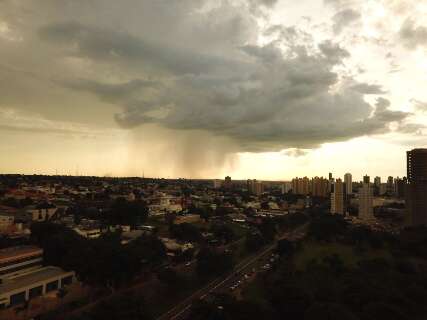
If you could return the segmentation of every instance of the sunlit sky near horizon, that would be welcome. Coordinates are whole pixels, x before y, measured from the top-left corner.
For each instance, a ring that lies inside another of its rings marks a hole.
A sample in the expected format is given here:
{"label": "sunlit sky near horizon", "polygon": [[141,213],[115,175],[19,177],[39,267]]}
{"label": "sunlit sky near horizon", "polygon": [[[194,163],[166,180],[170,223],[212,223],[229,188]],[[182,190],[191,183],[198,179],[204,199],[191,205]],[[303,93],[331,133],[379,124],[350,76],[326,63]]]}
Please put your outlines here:
{"label": "sunlit sky near horizon", "polygon": [[357,181],[365,174],[373,176],[404,176],[406,171],[406,150],[427,146],[427,2],[412,0],[215,0],[46,0],[42,1],[4,0],[0,2],[0,173],[28,173],[133,176],[201,178],[222,178],[227,174],[236,179],[288,180],[296,176],[326,176],[330,171],[338,178],[350,171]]}

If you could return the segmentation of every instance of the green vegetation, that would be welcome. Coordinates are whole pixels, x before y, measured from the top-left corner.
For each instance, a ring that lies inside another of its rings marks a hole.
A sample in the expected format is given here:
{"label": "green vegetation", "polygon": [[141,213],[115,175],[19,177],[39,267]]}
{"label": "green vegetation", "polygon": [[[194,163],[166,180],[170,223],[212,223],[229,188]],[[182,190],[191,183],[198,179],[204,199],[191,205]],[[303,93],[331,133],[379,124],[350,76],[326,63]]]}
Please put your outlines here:
{"label": "green vegetation", "polygon": [[103,237],[93,240],[82,238],[73,231],[63,226],[48,222],[32,223],[31,232],[32,242],[44,248],[44,261],[48,264],[59,266],[67,270],[74,270],[80,280],[87,284],[115,289],[127,284],[145,268],[151,268],[161,263],[166,257],[166,251],[162,242],[155,236],[142,236],[124,247],[120,242],[119,234],[107,233]]}
{"label": "green vegetation", "polygon": [[[253,314],[244,316],[246,320],[257,319],[257,309],[263,310],[265,319],[277,320],[281,319],[376,320],[380,319],[395,320],[424,320],[427,313],[427,277],[424,271],[427,265],[427,228],[419,228],[407,229],[396,238],[386,234],[372,231],[366,228],[350,226],[339,217],[326,215],[316,217],[310,224],[308,236],[302,243],[280,242],[276,251],[280,256],[270,272],[263,272],[243,290],[243,301],[232,302],[220,316],[216,313],[211,319],[228,319],[224,314],[229,316],[237,305],[248,303],[254,309]],[[199,307],[193,310],[206,314],[207,306]],[[218,306],[218,301],[212,300],[209,307],[213,310],[212,306]]]}
{"label": "green vegetation", "polygon": [[89,311],[84,312],[78,315],[68,317],[67,320],[115,320],[119,319],[132,320],[149,320],[153,319],[150,311],[147,305],[140,295],[133,292],[129,292],[125,294],[121,294],[109,299],[102,301]]}
{"label": "green vegetation", "polygon": [[336,255],[340,256],[346,266],[353,268],[357,266],[358,262],[365,259],[383,258],[387,260],[391,260],[391,255],[389,251],[385,249],[374,249],[370,248],[359,253],[356,248],[349,245],[338,243],[321,243],[313,241],[306,241],[302,246],[302,250],[295,256],[294,261],[295,265],[298,270],[302,270],[309,262],[315,259],[321,260],[329,256]]}

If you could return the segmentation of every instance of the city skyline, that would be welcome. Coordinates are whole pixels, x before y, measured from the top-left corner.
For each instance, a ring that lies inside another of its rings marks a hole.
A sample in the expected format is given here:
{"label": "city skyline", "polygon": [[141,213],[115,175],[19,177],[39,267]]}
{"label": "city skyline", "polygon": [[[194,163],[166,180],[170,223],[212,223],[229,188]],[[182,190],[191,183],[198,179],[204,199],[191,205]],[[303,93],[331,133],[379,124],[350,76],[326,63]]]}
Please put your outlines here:
{"label": "city skyline", "polygon": [[306,0],[295,3],[283,0],[185,1],[170,3],[154,1],[125,1],[119,6],[114,1],[70,2],[46,1],[40,4],[6,0],[0,3],[0,82],[1,173],[75,173],[77,169],[87,175],[140,176],[143,169],[148,177],[220,178],[229,175],[241,179],[289,180],[294,176],[322,176],[332,167],[337,177],[349,171],[354,175],[405,176],[405,151],[426,144],[427,96],[423,87],[427,65],[425,36],[427,5],[416,1],[383,1]]}

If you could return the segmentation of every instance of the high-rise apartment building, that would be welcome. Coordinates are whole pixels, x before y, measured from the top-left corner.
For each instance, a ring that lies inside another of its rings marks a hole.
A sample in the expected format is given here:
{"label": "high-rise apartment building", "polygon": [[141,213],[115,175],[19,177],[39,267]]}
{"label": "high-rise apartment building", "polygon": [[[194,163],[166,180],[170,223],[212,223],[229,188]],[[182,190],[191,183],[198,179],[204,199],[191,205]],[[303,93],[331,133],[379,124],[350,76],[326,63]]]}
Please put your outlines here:
{"label": "high-rise apartment building", "polygon": [[345,185],[342,181],[341,179],[337,179],[332,185],[331,202],[331,213],[334,214],[345,214],[345,198],[346,200],[345,191]]}
{"label": "high-rise apartment building", "polygon": [[365,177],[364,175],[362,186],[359,190],[359,218],[365,220],[369,220],[373,218],[373,188],[370,182],[370,177],[366,175]]}
{"label": "high-rise apartment building", "polygon": [[427,149],[414,149],[407,152],[407,179],[408,183],[406,191],[406,199],[409,222],[410,225],[427,225]]}
{"label": "high-rise apartment building", "polygon": [[350,173],[346,173],[344,176],[344,182],[346,186],[346,194],[348,195],[352,194],[352,175]]}
{"label": "high-rise apartment building", "polygon": [[230,176],[226,176],[224,180],[224,185],[223,183],[224,188],[228,188],[227,189],[231,188],[232,184],[232,180]]}
{"label": "high-rise apartment building", "polygon": [[382,196],[386,195],[387,193],[387,184],[385,183],[381,183],[379,189],[379,195]]}
{"label": "high-rise apartment building", "polygon": [[308,195],[310,192],[310,181],[308,177],[300,178],[297,177],[292,180],[292,189],[294,194],[304,195]]}
{"label": "high-rise apartment building", "polygon": [[328,191],[329,185],[329,181],[326,179],[322,177],[313,177],[311,183],[311,192],[312,196],[319,197],[328,197],[329,192]]}
{"label": "high-rise apartment building", "polygon": [[288,193],[291,189],[292,191],[292,182],[284,182],[281,186],[281,193],[284,194]]}
{"label": "high-rise apartment building", "polygon": [[213,180],[213,187],[216,189],[222,188],[221,187],[223,183],[223,181],[218,179],[214,179],[216,180]]}
{"label": "high-rise apartment building", "polygon": [[374,186],[379,189],[381,184],[381,177],[377,176],[374,178]]}
{"label": "high-rise apartment building", "polygon": [[394,180],[392,176],[389,176],[387,182],[386,192],[388,196],[394,195],[394,191],[395,189],[394,184]]}
{"label": "high-rise apartment building", "polygon": [[398,176],[394,181],[394,193],[396,197],[400,198],[404,198],[405,196],[405,192],[407,181],[406,177],[405,177],[402,179],[401,180]]}
{"label": "high-rise apartment building", "polygon": [[264,186],[262,182],[255,179],[253,180],[248,180],[247,183],[247,188],[249,192],[250,193],[258,196],[262,194],[264,191]]}

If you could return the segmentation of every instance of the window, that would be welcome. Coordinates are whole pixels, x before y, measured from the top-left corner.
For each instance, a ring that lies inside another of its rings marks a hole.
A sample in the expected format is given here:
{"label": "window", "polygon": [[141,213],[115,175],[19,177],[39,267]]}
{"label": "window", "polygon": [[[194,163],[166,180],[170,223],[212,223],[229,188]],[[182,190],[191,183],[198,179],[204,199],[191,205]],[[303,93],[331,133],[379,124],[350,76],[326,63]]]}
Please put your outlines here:
{"label": "window", "polygon": [[43,292],[43,286],[39,286],[37,287],[31,288],[29,291],[29,298],[31,299],[38,296],[41,296]]}
{"label": "window", "polygon": [[18,293],[11,296],[10,299],[10,305],[12,306],[24,303],[25,301],[25,291]]}
{"label": "window", "polygon": [[70,285],[72,282],[72,276],[66,276],[68,277],[64,277],[61,281],[62,286],[66,285]]}
{"label": "window", "polygon": [[51,292],[49,291],[57,290],[59,286],[59,281],[57,280],[50,282],[46,284],[46,292]]}

